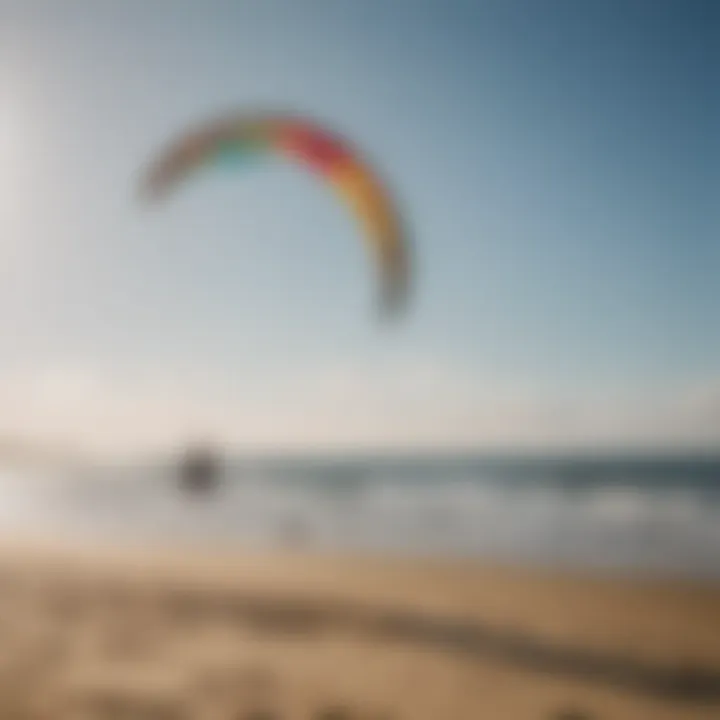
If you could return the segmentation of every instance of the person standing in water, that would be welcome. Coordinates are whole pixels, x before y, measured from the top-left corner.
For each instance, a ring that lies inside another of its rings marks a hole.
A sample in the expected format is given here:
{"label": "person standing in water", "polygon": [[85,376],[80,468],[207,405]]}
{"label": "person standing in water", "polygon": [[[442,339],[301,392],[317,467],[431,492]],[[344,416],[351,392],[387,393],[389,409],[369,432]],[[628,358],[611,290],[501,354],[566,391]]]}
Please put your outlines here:
{"label": "person standing in water", "polygon": [[195,493],[205,493],[215,491],[221,480],[221,462],[216,452],[211,449],[208,445],[198,444],[186,450],[179,468],[180,489]]}

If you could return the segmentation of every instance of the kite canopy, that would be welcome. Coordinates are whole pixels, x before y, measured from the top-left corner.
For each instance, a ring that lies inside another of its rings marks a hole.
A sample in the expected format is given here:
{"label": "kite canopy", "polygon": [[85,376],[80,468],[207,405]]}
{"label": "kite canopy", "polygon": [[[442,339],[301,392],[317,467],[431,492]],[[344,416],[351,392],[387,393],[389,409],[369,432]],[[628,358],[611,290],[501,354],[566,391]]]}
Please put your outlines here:
{"label": "kite canopy", "polygon": [[144,191],[149,200],[161,199],[196,170],[209,165],[254,158],[274,153],[304,165],[326,179],[356,216],[364,231],[364,236],[376,262],[381,280],[383,311],[393,313],[400,309],[407,298],[409,263],[407,243],[396,208],[378,177],[350,146],[338,136],[310,120],[281,114],[266,113],[253,115],[241,114],[216,120],[184,133],[172,142],[150,167],[144,182]]}

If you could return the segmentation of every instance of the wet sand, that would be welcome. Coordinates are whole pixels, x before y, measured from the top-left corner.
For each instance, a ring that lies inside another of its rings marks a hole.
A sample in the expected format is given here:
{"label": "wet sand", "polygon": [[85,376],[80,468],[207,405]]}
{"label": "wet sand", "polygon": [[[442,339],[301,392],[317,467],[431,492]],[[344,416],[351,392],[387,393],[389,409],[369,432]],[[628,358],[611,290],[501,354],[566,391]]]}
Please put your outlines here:
{"label": "wet sand", "polygon": [[717,720],[720,716],[720,585],[580,576],[545,571],[496,568],[474,562],[425,561],[335,557],[103,551],[5,541],[0,547],[0,719],[71,718],[282,720],[356,718],[366,720],[590,720]]}

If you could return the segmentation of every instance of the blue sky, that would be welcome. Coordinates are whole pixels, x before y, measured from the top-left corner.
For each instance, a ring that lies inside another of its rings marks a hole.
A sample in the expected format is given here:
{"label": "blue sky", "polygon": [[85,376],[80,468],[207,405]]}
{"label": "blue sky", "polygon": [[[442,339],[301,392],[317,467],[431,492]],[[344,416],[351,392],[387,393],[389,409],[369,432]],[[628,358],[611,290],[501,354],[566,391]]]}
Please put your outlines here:
{"label": "blue sky", "polygon": [[[4,328],[4,429],[97,441],[133,425],[133,443],[151,435],[168,439],[201,427],[239,442],[275,444],[491,444],[575,441],[716,442],[720,379],[718,192],[717,4],[658,0],[444,0],[324,0],[203,1],[0,0],[0,306]],[[301,170],[276,164],[244,174],[220,172],[198,178],[160,212],[141,213],[134,196],[137,175],[156,149],[185,125],[235,107],[281,107],[312,114],[352,137],[382,169],[408,216],[418,260],[413,311],[400,326],[382,329],[373,321],[373,280],[354,223],[328,190]]]}

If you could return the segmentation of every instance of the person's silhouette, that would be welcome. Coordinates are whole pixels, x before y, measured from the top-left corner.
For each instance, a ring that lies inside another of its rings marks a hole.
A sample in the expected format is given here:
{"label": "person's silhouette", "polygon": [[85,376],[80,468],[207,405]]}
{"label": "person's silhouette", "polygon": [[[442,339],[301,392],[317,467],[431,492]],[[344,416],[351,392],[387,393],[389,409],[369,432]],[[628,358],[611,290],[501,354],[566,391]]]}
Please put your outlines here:
{"label": "person's silhouette", "polygon": [[219,482],[221,470],[219,460],[216,453],[207,445],[196,445],[186,450],[179,469],[180,486],[184,490],[192,492],[207,492],[215,489]]}

